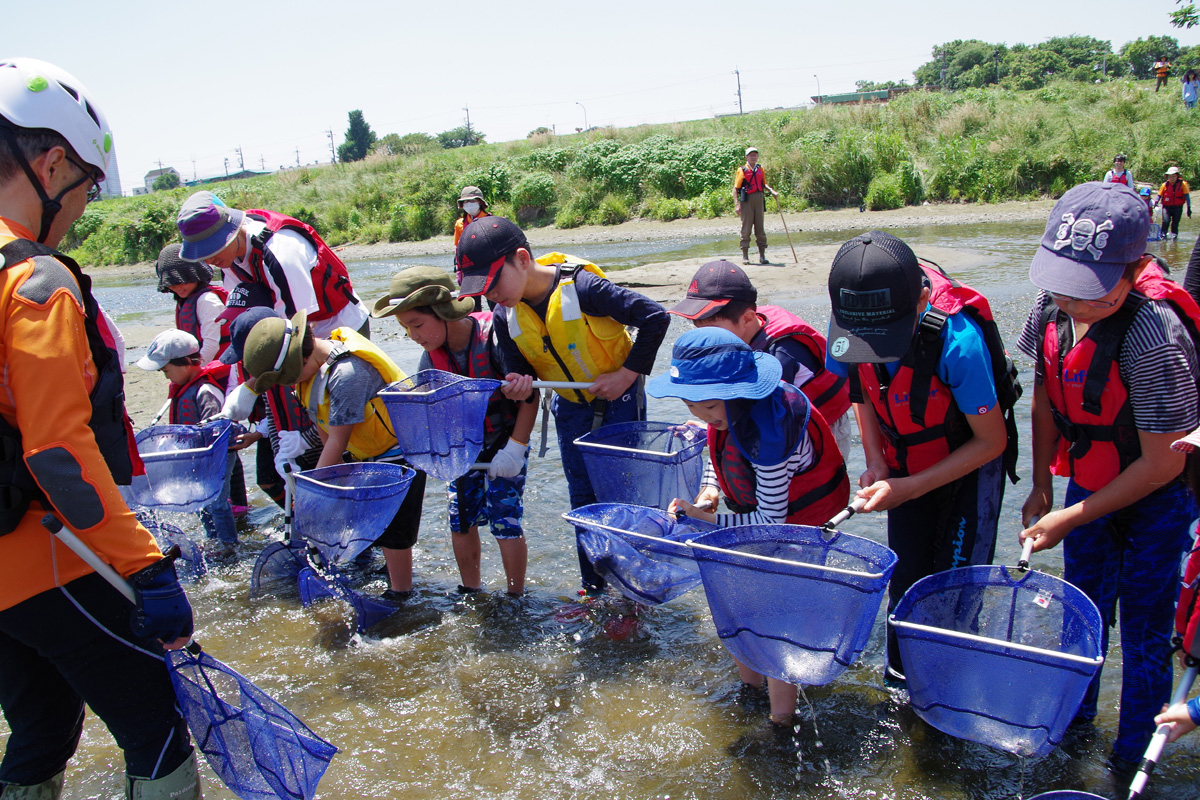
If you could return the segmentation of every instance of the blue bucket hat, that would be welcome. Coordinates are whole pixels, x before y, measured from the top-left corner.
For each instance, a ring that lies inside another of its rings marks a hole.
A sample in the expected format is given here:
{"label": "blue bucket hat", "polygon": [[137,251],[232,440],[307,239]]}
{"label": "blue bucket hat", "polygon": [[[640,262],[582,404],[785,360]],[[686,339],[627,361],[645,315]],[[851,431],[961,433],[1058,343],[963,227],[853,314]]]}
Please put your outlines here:
{"label": "blue bucket hat", "polygon": [[647,393],[655,397],[674,397],[695,402],[717,399],[760,399],[769,395],[778,387],[782,374],[782,365],[773,355],[754,351],[735,334],[720,327],[703,327],[686,332],[677,339],[673,347],[671,367],[667,373],[651,379],[646,386]]}
{"label": "blue bucket hat", "polygon": [[216,195],[207,191],[201,191],[193,194],[185,201],[177,216],[177,226],[183,239],[179,257],[188,261],[203,261],[215,255],[228,246],[237,235],[244,216],[242,211],[230,208]]}
{"label": "blue bucket hat", "polygon": [[1029,280],[1041,289],[1062,295],[1084,299],[1100,299],[1115,289],[1128,264],[1138,261],[1144,253],[1150,224],[1145,202],[1133,189],[1122,184],[1090,182],[1073,187],[1061,197],[1052,211],[1039,248],[1031,263]]}

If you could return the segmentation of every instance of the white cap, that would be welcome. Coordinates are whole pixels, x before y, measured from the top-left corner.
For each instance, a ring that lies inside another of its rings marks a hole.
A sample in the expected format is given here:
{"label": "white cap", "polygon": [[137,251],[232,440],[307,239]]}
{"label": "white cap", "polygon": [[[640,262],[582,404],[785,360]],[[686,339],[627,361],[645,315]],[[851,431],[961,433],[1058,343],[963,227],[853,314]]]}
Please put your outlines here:
{"label": "white cap", "polygon": [[1181,172],[1177,166],[1171,166],[1166,171],[1166,175],[1178,174]]}
{"label": "white cap", "polygon": [[170,360],[200,353],[199,342],[192,334],[176,329],[171,329],[158,334],[152,342],[145,356],[137,361],[137,366],[145,370],[154,371],[161,370]]}
{"label": "white cap", "polygon": [[753,152],[757,153],[759,148],[752,146],[746,148],[745,153],[746,156]]}

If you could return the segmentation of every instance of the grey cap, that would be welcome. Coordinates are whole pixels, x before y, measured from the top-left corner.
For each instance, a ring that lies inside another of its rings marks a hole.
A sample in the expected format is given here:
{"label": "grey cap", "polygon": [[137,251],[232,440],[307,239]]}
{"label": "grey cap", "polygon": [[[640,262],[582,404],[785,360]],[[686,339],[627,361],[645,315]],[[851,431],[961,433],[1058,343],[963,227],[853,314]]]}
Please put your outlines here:
{"label": "grey cap", "polygon": [[176,329],[171,329],[158,334],[152,342],[146,354],[136,362],[137,366],[145,370],[154,371],[161,370],[170,360],[200,353],[200,346],[198,340],[192,334]]}

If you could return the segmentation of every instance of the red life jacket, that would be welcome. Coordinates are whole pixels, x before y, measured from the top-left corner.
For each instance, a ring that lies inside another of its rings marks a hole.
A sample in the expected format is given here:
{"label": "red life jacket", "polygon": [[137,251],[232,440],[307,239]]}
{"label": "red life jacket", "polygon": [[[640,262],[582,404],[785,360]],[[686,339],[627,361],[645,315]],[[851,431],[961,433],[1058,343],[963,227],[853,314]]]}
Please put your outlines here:
{"label": "red life jacket", "polygon": [[1130,293],[1118,312],[1091,326],[1083,339],[1071,346],[1071,320],[1051,303],[1043,309],[1040,326],[1038,369],[1046,389],[1056,429],[1060,435],[1051,467],[1052,474],[1070,478],[1093,493],[1104,487],[1141,455],[1140,443],[1127,390],[1119,373],[1119,352],[1129,327],[1141,306],[1151,300],[1167,303],[1189,331],[1194,343],[1200,343],[1200,308],[1186,290],[1165,275],[1152,256],[1143,257],[1144,267],[1134,284],[1135,293]]}
{"label": "red life jacket", "polygon": [[765,174],[761,166],[757,165],[751,169],[747,165],[743,165],[742,170],[743,178],[743,182],[741,187],[747,194],[760,193],[765,190]]}
{"label": "red life jacket", "polygon": [[[820,414],[809,414],[805,423],[807,435],[811,438],[816,460],[809,468],[794,475],[789,483],[787,524],[822,525],[845,508],[849,498],[850,487],[844,459],[827,424]],[[707,443],[716,479],[730,510],[737,514],[751,513],[757,508],[756,477],[754,467],[736,447],[728,430],[718,431],[708,426]]]}
{"label": "red life jacket", "polygon": [[[430,351],[429,355],[435,369],[469,377],[503,380],[505,374],[502,368],[492,360],[493,353],[497,352],[492,343],[492,311],[478,311],[469,314],[473,327],[469,342],[467,364],[463,365],[458,362],[445,344],[436,350]],[[485,421],[485,452],[511,435],[516,419],[516,404],[504,396],[498,388],[489,399]]]}
{"label": "red life jacket", "polygon": [[980,327],[990,358],[998,403],[1004,415],[1007,435],[1004,465],[1011,482],[1017,482],[1016,465],[1019,447],[1014,407],[1022,392],[1015,366],[1007,354],[986,297],[945,274],[935,263],[920,263],[931,288],[930,308],[922,318],[909,351],[901,360],[895,376],[890,376],[884,364],[861,364],[851,374],[851,400],[872,403],[882,431],[885,456],[889,468],[911,476],[939,462],[973,436],[970,425],[945,384],[936,375],[943,347],[942,329],[950,316],[964,312]]}
{"label": "red life jacket", "polygon": [[1176,631],[1183,651],[1194,658],[1200,658],[1200,545],[1195,544],[1186,563],[1183,583],[1178,602],[1176,616]]}
{"label": "red life jacket", "polygon": [[[224,288],[210,284],[199,288],[186,298],[177,301],[175,316],[177,329],[182,330],[194,336],[203,347],[203,338],[196,308],[198,301],[203,294],[210,292],[215,293],[222,303],[226,302],[228,296]],[[220,357],[229,345],[229,323],[220,323],[221,333],[216,358]]]}
{"label": "red life jacket", "polygon": [[1180,180],[1173,183],[1167,180],[1160,189],[1160,198],[1162,206],[1180,206],[1184,205],[1187,192],[1184,191],[1184,181]]}
{"label": "red life jacket", "polygon": [[1119,175],[1114,171],[1110,183],[1117,183],[1129,186],[1132,188],[1129,178],[1129,173],[1127,170],[1123,170]]}
{"label": "red life jacket", "polygon": [[813,356],[816,363],[820,365],[811,379],[799,387],[827,421],[835,421],[841,418],[850,408],[848,380],[824,368],[827,343],[825,337],[801,318],[779,307],[767,305],[756,308],[768,341],[765,352],[772,353],[775,343],[785,338],[791,338],[807,349]]}
{"label": "red life jacket", "polygon": [[332,318],[348,304],[359,302],[353,290],[345,264],[328,246],[311,226],[295,218],[270,210],[252,209],[244,212],[249,218],[265,223],[266,227],[259,235],[250,238],[248,245],[249,272],[236,265],[230,267],[240,280],[254,282],[270,287],[265,275],[269,272],[283,296],[272,299],[284,302],[287,317],[295,314],[296,308],[285,273],[280,265],[264,249],[274,232],[288,230],[301,234],[317,251],[317,265],[311,269],[311,279],[317,298],[318,310],[307,317],[311,321],[320,321]]}
{"label": "red life jacket", "polygon": [[202,421],[197,400],[200,388],[207,384],[218,388],[223,395],[231,366],[218,361],[214,361],[202,367],[192,380],[185,384],[170,384],[168,394],[170,401],[170,424],[196,425]]}

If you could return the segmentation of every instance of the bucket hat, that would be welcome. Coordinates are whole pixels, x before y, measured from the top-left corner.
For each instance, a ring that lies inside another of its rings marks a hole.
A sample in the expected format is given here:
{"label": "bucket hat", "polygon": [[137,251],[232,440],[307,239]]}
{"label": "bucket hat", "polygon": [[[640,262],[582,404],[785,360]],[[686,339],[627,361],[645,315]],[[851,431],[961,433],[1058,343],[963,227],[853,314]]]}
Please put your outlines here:
{"label": "bucket hat", "polygon": [[255,392],[261,394],[276,385],[294,385],[299,379],[303,364],[302,345],[307,325],[307,311],[300,311],[290,320],[277,317],[263,319],[256,323],[247,336],[243,350],[243,362],[248,372],[256,379]]}
{"label": "bucket hat", "polygon": [[782,374],[782,365],[773,355],[754,351],[732,332],[719,327],[705,327],[691,330],[678,337],[673,348],[671,365],[667,373],[652,378],[646,385],[646,391],[653,397],[675,397],[694,402],[717,399],[760,399],[771,394],[779,385]]}
{"label": "bucket hat", "polygon": [[180,255],[183,259],[191,261],[202,261],[212,257],[230,244],[236,236],[244,217],[243,211],[230,208],[210,191],[201,191],[193,194],[185,201],[177,216],[177,226],[183,238],[183,242]]}
{"label": "bucket hat", "polygon": [[442,320],[452,321],[464,318],[474,310],[473,300],[458,297],[459,289],[453,278],[445,271],[436,267],[416,266],[401,271],[392,277],[388,293],[376,301],[371,311],[372,318],[382,318],[415,308],[428,307]]}
{"label": "bucket hat", "polygon": [[482,208],[486,209],[489,205],[484,198],[481,189],[475,186],[467,186],[462,189],[457,204],[460,209],[465,201],[473,199],[480,201]]}
{"label": "bucket hat", "polygon": [[1145,202],[1134,190],[1123,184],[1088,182],[1069,189],[1053,208],[1038,250],[1030,265],[1030,281],[1045,291],[1081,299],[1099,299],[1111,292],[1120,281],[1127,265],[1138,260],[1144,254],[1150,223]]}
{"label": "bucket hat", "polygon": [[181,244],[173,243],[162,248],[156,261],[155,268],[159,282],[158,291],[164,293],[170,293],[170,287],[178,284],[194,283],[203,286],[211,282],[213,270],[204,263],[184,260],[180,255]]}

